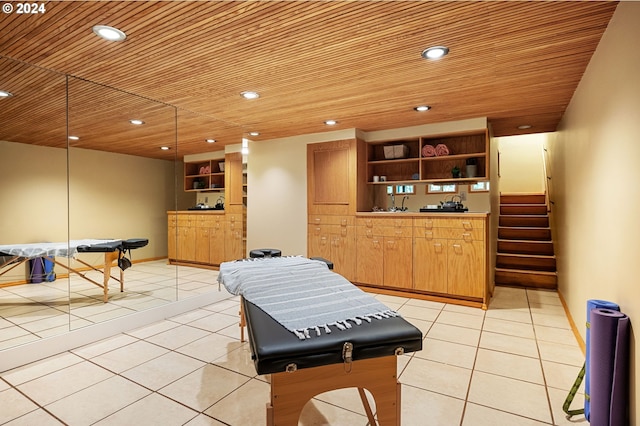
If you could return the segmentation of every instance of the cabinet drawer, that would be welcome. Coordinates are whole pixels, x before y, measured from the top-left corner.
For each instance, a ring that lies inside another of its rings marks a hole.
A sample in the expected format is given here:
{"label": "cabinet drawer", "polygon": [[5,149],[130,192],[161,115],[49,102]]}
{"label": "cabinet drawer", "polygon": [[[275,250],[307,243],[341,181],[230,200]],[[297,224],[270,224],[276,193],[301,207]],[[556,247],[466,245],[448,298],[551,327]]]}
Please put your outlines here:
{"label": "cabinet drawer", "polygon": [[455,228],[467,230],[480,229],[484,229],[484,220],[480,218],[416,218],[414,221],[414,227],[426,229],[441,228]]}
{"label": "cabinet drawer", "polygon": [[309,218],[309,224],[316,225],[332,225],[347,226],[351,226],[355,225],[355,216],[325,215],[310,215]]}
{"label": "cabinet drawer", "polygon": [[411,237],[413,234],[413,228],[411,227],[378,226],[374,227],[360,226],[356,226],[356,235],[361,236],[369,237],[374,236],[397,237]]}
{"label": "cabinet drawer", "polygon": [[413,218],[384,217],[357,217],[356,220],[356,226],[364,226],[369,228],[386,226],[399,227],[411,227],[413,224]]}
{"label": "cabinet drawer", "polygon": [[439,239],[464,240],[465,241],[480,241],[484,240],[484,229],[474,229],[468,230],[456,228],[414,228],[414,236],[417,238],[424,238],[428,240]]}

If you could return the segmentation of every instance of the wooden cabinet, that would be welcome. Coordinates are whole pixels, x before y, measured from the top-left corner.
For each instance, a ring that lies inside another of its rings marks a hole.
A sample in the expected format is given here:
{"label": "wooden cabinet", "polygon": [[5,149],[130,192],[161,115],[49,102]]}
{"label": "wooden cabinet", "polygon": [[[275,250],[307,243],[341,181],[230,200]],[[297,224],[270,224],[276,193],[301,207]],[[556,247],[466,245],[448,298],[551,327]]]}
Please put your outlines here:
{"label": "wooden cabinet", "polygon": [[470,298],[485,298],[487,273],[486,261],[486,220],[479,218],[414,218],[414,289]]}
{"label": "wooden cabinet", "polygon": [[395,288],[412,288],[412,218],[373,218],[363,217],[356,219],[357,231],[356,258],[357,268],[356,281],[362,283],[387,286]]}
{"label": "wooden cabinet", "polygon": [[356,247],[355,216],[313,215],[309,217],[308,230],[308,257],[322,257],[331,260],[334,264],[334,271],[342,275],[350,281],[354,281],[356,265],[355,259]]}
{"label": "wooden cabinet", "polygon": [[225,243],[225,261],[229,261],[241,259],[245,257],[244,242],[244,222],[243,214],[226,214]]}
{"label": "wooden cabinet", "polygon": [[200,265],[217,266],[224,260],[225,246],[224,220],[225,216],[223,212],[219,212],[171,211],[168,214],[168,257],[170,263],[192,264],[196,266]]}
{"label": "wooden cabinet", "polygon": [[[367,182],[371,184],[384,184],[391,182],[470,182],[489,179],[489,142],[487,130],[483,131],[442,136],[431,136],[367,143]],[[428,156],[426,146],[436,147],[441,144],[448,148],[449,154]],[[475,167],[475,172],[473,176],[468,176],[466,165],[471,162]],[[458,167],[461,171],[461,177],[455,179],[451,172],[454,167]],[[374,183],[373,176],[386,176],[386,182]]]}

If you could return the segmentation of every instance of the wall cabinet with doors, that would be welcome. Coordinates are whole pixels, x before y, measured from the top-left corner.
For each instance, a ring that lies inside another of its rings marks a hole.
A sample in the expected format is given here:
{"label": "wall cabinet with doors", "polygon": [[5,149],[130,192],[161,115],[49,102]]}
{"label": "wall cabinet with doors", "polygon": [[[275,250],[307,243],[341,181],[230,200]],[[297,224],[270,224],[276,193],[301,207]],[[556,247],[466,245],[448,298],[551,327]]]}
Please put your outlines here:
{"label": "wall cabinet with doors", "polygon": [[[369,184],[385,184],[389,182],[472,182],[489,179],[489,143],[488,134],[486,130],[465,133],[372,142],[366,144],[366,179]],[[460,169],[460,175],[456,177],[453,172],[454,168]],[[379,180],[375,181],[375,176],[386,177],[386,181]],[[443,148],[437,149],[439,145],[445,146],[449,154],[445,154]],[[467,168],[467,164],[474,167]]]}
{"label": "wall cabinet with doors", "polygon": [[461,217],[415,217],[414,222],[414,249],[413,253],[414,275],[414,289],[439,294],[472,299],[480,299],[485,309],[487,302],[487,217],[470,217],[468,213],[463,213]]}
{"label": "wall cabinet with doors", "polygon": [[356,275],[354,283],[399,295],[432,298],[486,308],[488,303],[488,280],[486,232],[488,215],[484,213],[470,213],[429,215],[417,213],[358,213],[356,219]]}
{"label": "wall cabinet with doors", "polygon": [[353,281],[356,273],[356,242],[355,213],[358,207],[357,186],[358,167],[357,154],[357,139],[348,139],[307,145],[307,185],[308,225],[307,256],[312,257],[320,256],[330,260],[334,263],[334,271]]}
{"label": "wall cabinet with doors", "polygon": [[395,288],[411,289],[413,280],[412,269],[412,221],[411,217],[403,218],[391,217],[383,218],[378,217],[356,217],[357,246],[356,253],[356,282]]}

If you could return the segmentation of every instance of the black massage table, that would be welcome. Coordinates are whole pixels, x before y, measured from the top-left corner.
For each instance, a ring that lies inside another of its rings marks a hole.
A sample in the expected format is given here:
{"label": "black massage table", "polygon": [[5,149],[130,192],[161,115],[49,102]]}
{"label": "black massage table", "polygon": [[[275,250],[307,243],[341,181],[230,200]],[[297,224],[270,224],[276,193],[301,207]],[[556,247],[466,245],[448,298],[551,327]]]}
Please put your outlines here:
{"label": "black massage table", "polygon": [[[49,243],[12,245],[0,246],[0,253],[9,259],[0,265],[0,269],[13,263],[11,267],[1,273],[1,275],[32,258],[43,257],[69,271],[76,274],[97,286],[103,288],[103,302],[108,302],[108,282],[111,277],[120,283],[120,292],[124,291],[124,270],[131,266],[131,262],[125,255],[127,251],[143,247],[148,244],[148,239],[128,239],[126,240],[74,240],[62,243]],[[80,271],[56,260],[55,256],[70,257],[93,270],[103,272],[103,282],[100,283],[88,277]],[[75,257],[75,253],[104,253],[104,268],[101,270],[81,259]],[[119,278],[111,276],[112,263],[117,260],[120,271]]]}
{"label": "black massage table", "polygon": [[[241,325],[246,324],[249,343],[257,374],[271,374],[271,397],[267,407],[267,425],[298,425],[300,413],[307,402],[320,393],[343,388],[357,387],[370,424],[388,425],[400,426],[401,397],[400,384],[397,379],[397,356],[422,349],[422,332],[400,316],[370,321],[341,331],[331,324],[331,333],[324,333],[302,340],[256,305],[241,297]],[[369,390],[376,402],[375,417],[368,403],[364,390]]]}

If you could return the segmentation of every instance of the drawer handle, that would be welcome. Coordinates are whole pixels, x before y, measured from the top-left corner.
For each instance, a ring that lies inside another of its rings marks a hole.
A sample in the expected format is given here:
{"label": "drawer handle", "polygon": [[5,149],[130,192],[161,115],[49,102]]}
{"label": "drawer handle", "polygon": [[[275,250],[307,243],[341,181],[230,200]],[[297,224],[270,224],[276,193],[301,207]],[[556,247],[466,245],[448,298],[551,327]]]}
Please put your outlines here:
{"label": "drawer handle", "polygon": [[319,224],[321,221],[321,219],[319,218],[314,218],[313,221],[314,223]]}
{"label": "drawer handle", "polygon": [[469,230],[473,228],[471,224],[471,222],[465,221],[462,222],[464,228]]}

